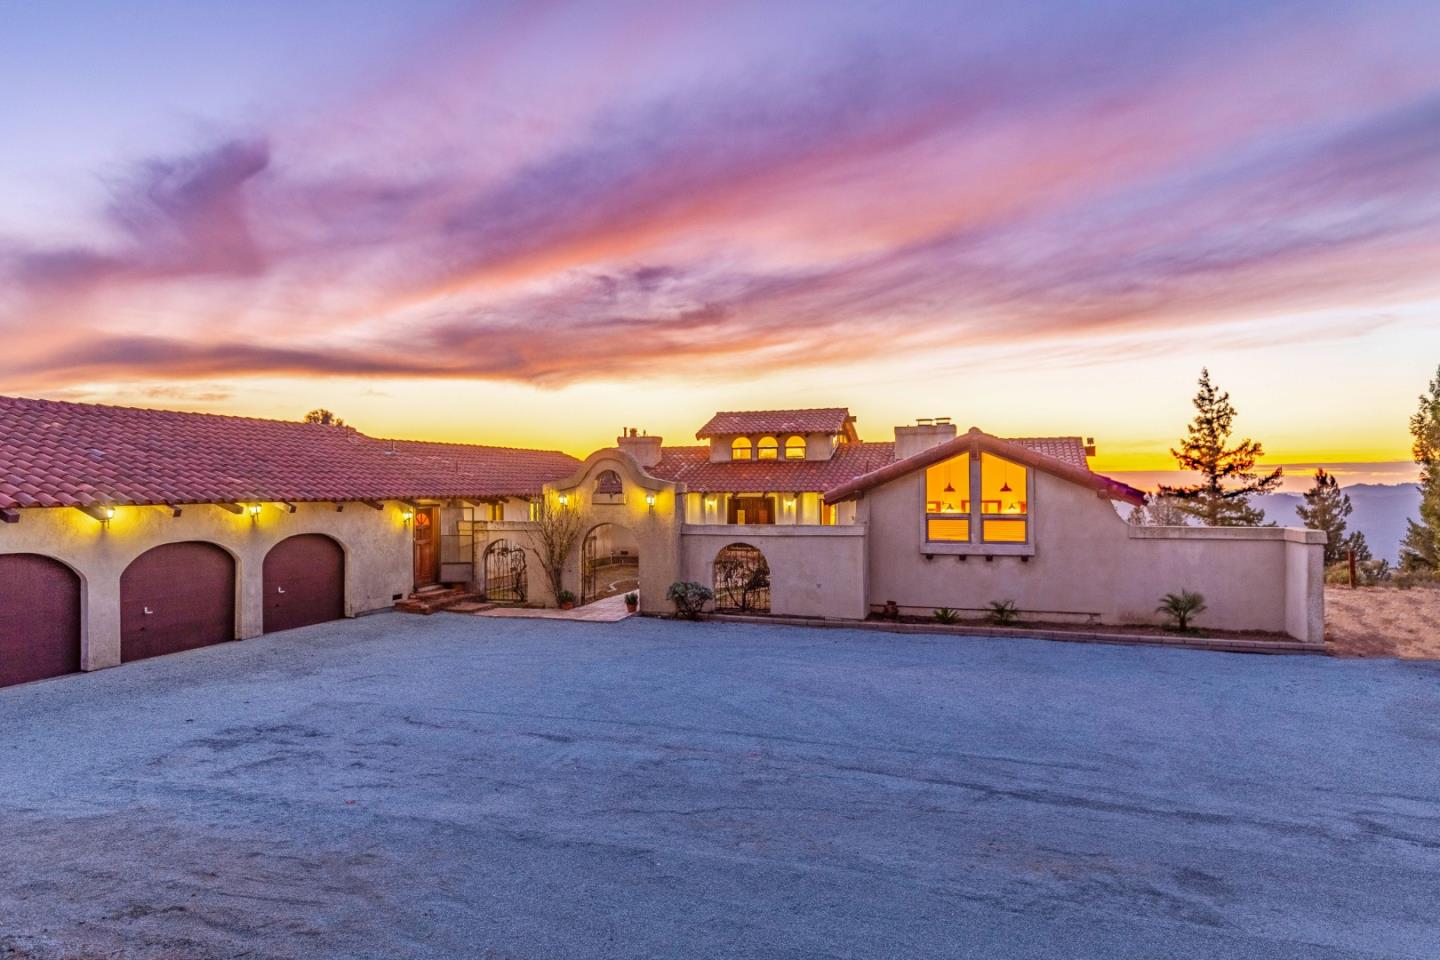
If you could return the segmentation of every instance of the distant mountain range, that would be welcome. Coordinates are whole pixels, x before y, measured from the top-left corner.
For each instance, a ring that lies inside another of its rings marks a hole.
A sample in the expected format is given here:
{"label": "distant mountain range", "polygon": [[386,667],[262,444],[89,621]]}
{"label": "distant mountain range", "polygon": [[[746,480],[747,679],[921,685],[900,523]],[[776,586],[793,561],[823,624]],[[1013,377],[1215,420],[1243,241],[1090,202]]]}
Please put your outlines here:
{"label": "distant mountain range", "polygon": [[[1342,488],[1350,498],[1355,510],[1348,519],[1349,530],[1362,530],[1374,556],[1395,562],[1398,558],[1399,546],[1407,527],[1407,521],[1418,516],[1420,497],[1419,484],[1358,484]],[[1284,526],[1299,526],[1300,522],[1294,508],[1304,501],[1299,493],[1278,493],[1254,498],[1254,504],[1265,511],[1267,521]]]}

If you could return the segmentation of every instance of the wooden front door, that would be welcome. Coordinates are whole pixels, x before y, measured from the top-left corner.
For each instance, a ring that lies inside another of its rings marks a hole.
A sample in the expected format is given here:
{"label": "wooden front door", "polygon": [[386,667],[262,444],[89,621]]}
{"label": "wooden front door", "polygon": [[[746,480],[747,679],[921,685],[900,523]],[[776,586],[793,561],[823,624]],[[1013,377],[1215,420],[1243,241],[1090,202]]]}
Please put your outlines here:
{"label": "wooden front door", "polygon": [[423,507],[416,510],[413,521],[414,527],[414,583],[417,588],[437,583],[439,578],[438,519],[438,510],[434,507]]}

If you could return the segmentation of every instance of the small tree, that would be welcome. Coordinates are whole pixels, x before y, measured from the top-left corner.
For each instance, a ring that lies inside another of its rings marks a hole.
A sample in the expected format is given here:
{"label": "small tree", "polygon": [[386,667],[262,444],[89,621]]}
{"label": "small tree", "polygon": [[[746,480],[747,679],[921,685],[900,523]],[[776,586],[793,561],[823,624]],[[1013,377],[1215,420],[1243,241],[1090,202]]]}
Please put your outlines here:
{"label": "small tree", "polygon": [[303,422],[313,424],[341,427],[345,426],[345,422],[333,414],[330,410],[323,408],[316,408],[305,414]]}
{"label": "small tree", "polygon": [[1198,390],[1193,402],[1197,412],[1179,448],[1171,450],[1181,469],[1198,472],[1202,477],[1199,483],[1186,486],[1160,486],[1160,496],[1174,498],[1179,509],[1208,526],[1260,526],[1264,521],[1264,512],[1249,503],[1251,496],[1273,492],[1282,482],[1283,470],[1279,467],[1261,478],[1253,469],[1263,453],[1262,445],[1247,438],[1229,446],[1236,412],[1227,393],[1219,390],[1211,383],[1208,369],[1202,369]]}
{"label": "small tree", "polygon": [[1190,619],[1204,612],[1207,608],[1203,596],[1197,592],[1183,590],[1178,593],[1165,594],[1156,612],[1164,613],[1175,622],[1177,630],[1184,632],[1188,631]]}
{"label": "small tree", "polygon": [[563,574],[566,561],[587,528],[588,517],[574,501],[562,502],[556,494],[548,493],[537,502],[532,523],[525,533],[540,561],[541,569],[554,595],[558,598],[565,591]]}
{"label": "small tree", "polygon": [[1156,493],[1147,495],[1145,504],[1133,507],[1128,519],[1131,524],[1142,526],[1189,526],[1189,515],[1178,504],[1174,498]]}
{"label": "small tree", "polygon": [[678,615],[690,620],[699,620],[703,612],[705,604],[715,598],[711,589],[697,582],[689,581],[676,581],[667,589],[667,599],[673,604]]}
{"label": "small tree", "polygon": [[1371,554],[1362,532],[1358,531],[1347,534],[1347,518],[1353,513],[1353,506],[1348,495],[1342,491],[1333,475],[1321,468],[1316,470],[1313,486],[1303,495],[1304,501],[1296,507],[1297,514],[1305,527],[1323,531],[1328,535],[1324,553],[1324,563],[1327,567],[1346,559],[1353,550],[1357,563],[1370,560]]}
{"label": "small tree", "polygon": [[1428,392],[1419,396],[1419,405],[1409,424],[1413,440],[1412,451],[1415,462],[1421,466],[1421,500],[1419,518],[1408,520],[1407,531],[1401,545],[1400,566],[1406,571],[1440,571],[1440,369],[1430,382]]}

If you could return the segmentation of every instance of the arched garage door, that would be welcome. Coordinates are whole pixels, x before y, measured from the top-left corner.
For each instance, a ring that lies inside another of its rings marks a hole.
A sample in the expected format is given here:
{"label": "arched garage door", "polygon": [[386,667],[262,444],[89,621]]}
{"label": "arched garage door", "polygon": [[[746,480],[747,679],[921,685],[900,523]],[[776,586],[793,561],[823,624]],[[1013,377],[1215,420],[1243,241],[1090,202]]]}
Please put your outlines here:
{"label": "arched garage door", "polygon": [[302,534],[279,541],[266,555],[263,566],[263,587],[264,597],[263,630],[268,633],[340,619],[344,616],[344,557],[342,548],[332,538],[319,534]]}
{"label": "arched garage door", "polygon": [[121,575],[121,660],[127,662],[192,649],[235,639],[235,565],[230,555],[216,545],[200,542],[182,542],[158,546],[137,557]]}
{"label": "arched garage door", "polygon": [[63,564],[50,558],[34,554],[0,555],[0,687],[75,672],[80,669],[80,581],[76,574]]}

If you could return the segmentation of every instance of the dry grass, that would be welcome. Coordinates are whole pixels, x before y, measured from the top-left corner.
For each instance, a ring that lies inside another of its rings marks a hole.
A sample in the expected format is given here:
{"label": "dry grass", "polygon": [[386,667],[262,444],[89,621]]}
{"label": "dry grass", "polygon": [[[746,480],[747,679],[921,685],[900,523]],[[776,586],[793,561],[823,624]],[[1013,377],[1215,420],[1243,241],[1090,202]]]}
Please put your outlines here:
{"label": "dry grass", "polygon": [[1330,585],[1325,590],[1326,639],[1331,651],[1340,656],[1440,659],[1440,588],[1419,587],[1408,589],[1389,587],[1350,588]]}

